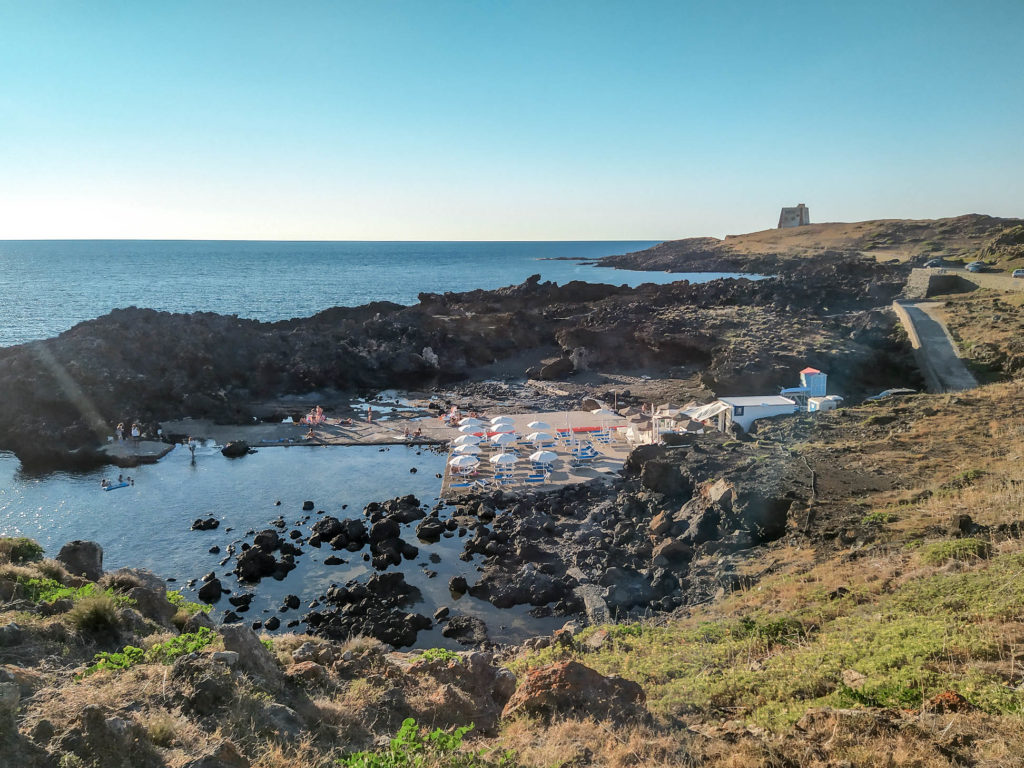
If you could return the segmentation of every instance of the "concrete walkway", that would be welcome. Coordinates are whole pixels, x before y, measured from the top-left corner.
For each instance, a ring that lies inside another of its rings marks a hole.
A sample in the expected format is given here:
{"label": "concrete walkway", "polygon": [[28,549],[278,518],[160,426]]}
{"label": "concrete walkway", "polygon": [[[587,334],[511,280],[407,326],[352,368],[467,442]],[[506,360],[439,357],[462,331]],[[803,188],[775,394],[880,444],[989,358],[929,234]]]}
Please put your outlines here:
{"label": "concrete walkway", "polygon": [[978,383],[959,356],[956,346],[936,310],[944,305],[941,301],[895,301],[892,306],[908,333],[918,365],[924,376],[928,391],[935,393],[960,391],[977,387]]}

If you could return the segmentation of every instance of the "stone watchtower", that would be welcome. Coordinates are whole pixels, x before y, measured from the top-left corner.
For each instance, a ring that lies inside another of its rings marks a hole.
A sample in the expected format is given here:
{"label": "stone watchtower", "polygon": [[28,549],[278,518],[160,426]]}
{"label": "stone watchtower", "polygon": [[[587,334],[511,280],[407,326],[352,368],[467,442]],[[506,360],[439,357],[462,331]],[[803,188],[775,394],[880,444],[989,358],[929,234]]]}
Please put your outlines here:
{"label": "stone watchtower", "polygon": [[805,204],[801,203],[794,207],[783,207],[779,219],[778,228],[786,228],[802,226],[810,224],[809,214],[809,210]]}

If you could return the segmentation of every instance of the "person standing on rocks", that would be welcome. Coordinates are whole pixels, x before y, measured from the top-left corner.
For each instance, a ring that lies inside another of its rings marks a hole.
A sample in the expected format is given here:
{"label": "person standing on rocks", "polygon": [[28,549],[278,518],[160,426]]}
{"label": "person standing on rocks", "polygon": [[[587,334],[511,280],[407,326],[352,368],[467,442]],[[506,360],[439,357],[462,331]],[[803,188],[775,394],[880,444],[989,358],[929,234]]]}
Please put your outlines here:
{"label": "person standing on rocks", "polygon": [[371,424],[372,424],[373,420],[373,410],[372,406],[368,406],[367,413],[367,422]]}
{"label": "person standing on rocks", "polygon": [[116,433],[118,442],[123,442],[124,438],[124,424],[119,422],[116,428]]}
{"label": "person standing on rocks", "polygon": [[141,435],[140,429],[138,423],[132,423],[131,434],[132,440],[135,445],[138,445]]}

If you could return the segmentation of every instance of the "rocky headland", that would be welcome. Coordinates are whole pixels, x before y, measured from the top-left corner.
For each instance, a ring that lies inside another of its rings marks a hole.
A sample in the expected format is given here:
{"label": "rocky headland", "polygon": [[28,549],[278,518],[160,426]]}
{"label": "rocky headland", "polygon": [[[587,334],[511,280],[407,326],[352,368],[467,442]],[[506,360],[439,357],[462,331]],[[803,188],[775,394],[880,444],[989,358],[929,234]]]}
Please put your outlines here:
{"label": "rocky headland", "polygon": [[55,338],[0,350],[0,449],[14,451],[25,465],[41,468],[102,462],[97,451],[119,422],[141,422],[147,435],[155,437],[160,421],[188,416],[230,423],[252,423],[253,403],[326,389],[357,393],[389,388],[422,388],[471,380],[475,369],[538,350],[553,350],[555,357],[521,375],[560,379],[581,371],[622,371],[643,368],[653,376],[680,371],[720,394],[777,388],[792,382],[795,371],[808,364],[827,367],[837,388],[855,395],[889,384],[895,371],[908,371],[908,356],[890,315],[877,311],[901,290],[905,270],[863,258],[835,257],[806,263],[762,280],[733,279],[701,284],[644,285],[635,289],[578,283],[559,286],[532,279],[521,285],[492,291],[422,296],[411,308],[380,302],[356,308],[334,308],[308,318],[269,323],[205,313],[174,314],[130,307],[78,325]]}

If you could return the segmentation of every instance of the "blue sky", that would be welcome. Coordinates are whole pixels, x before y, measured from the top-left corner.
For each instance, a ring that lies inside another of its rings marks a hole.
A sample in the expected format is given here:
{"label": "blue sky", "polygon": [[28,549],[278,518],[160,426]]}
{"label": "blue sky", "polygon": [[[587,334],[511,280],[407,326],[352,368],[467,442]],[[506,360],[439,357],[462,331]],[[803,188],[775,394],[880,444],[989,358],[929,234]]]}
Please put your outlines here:
{"label": "blue sky", "polygon": [[309,2],[0,2],[0,238],[95,237],[329,239],[659,239],[771,228],[781,206],[807,202],[813,221],[939,217],[971,212],[1024,217],[1024,3],[1019,0],[776,3],[760,2],[567,2],[518,0]]}

